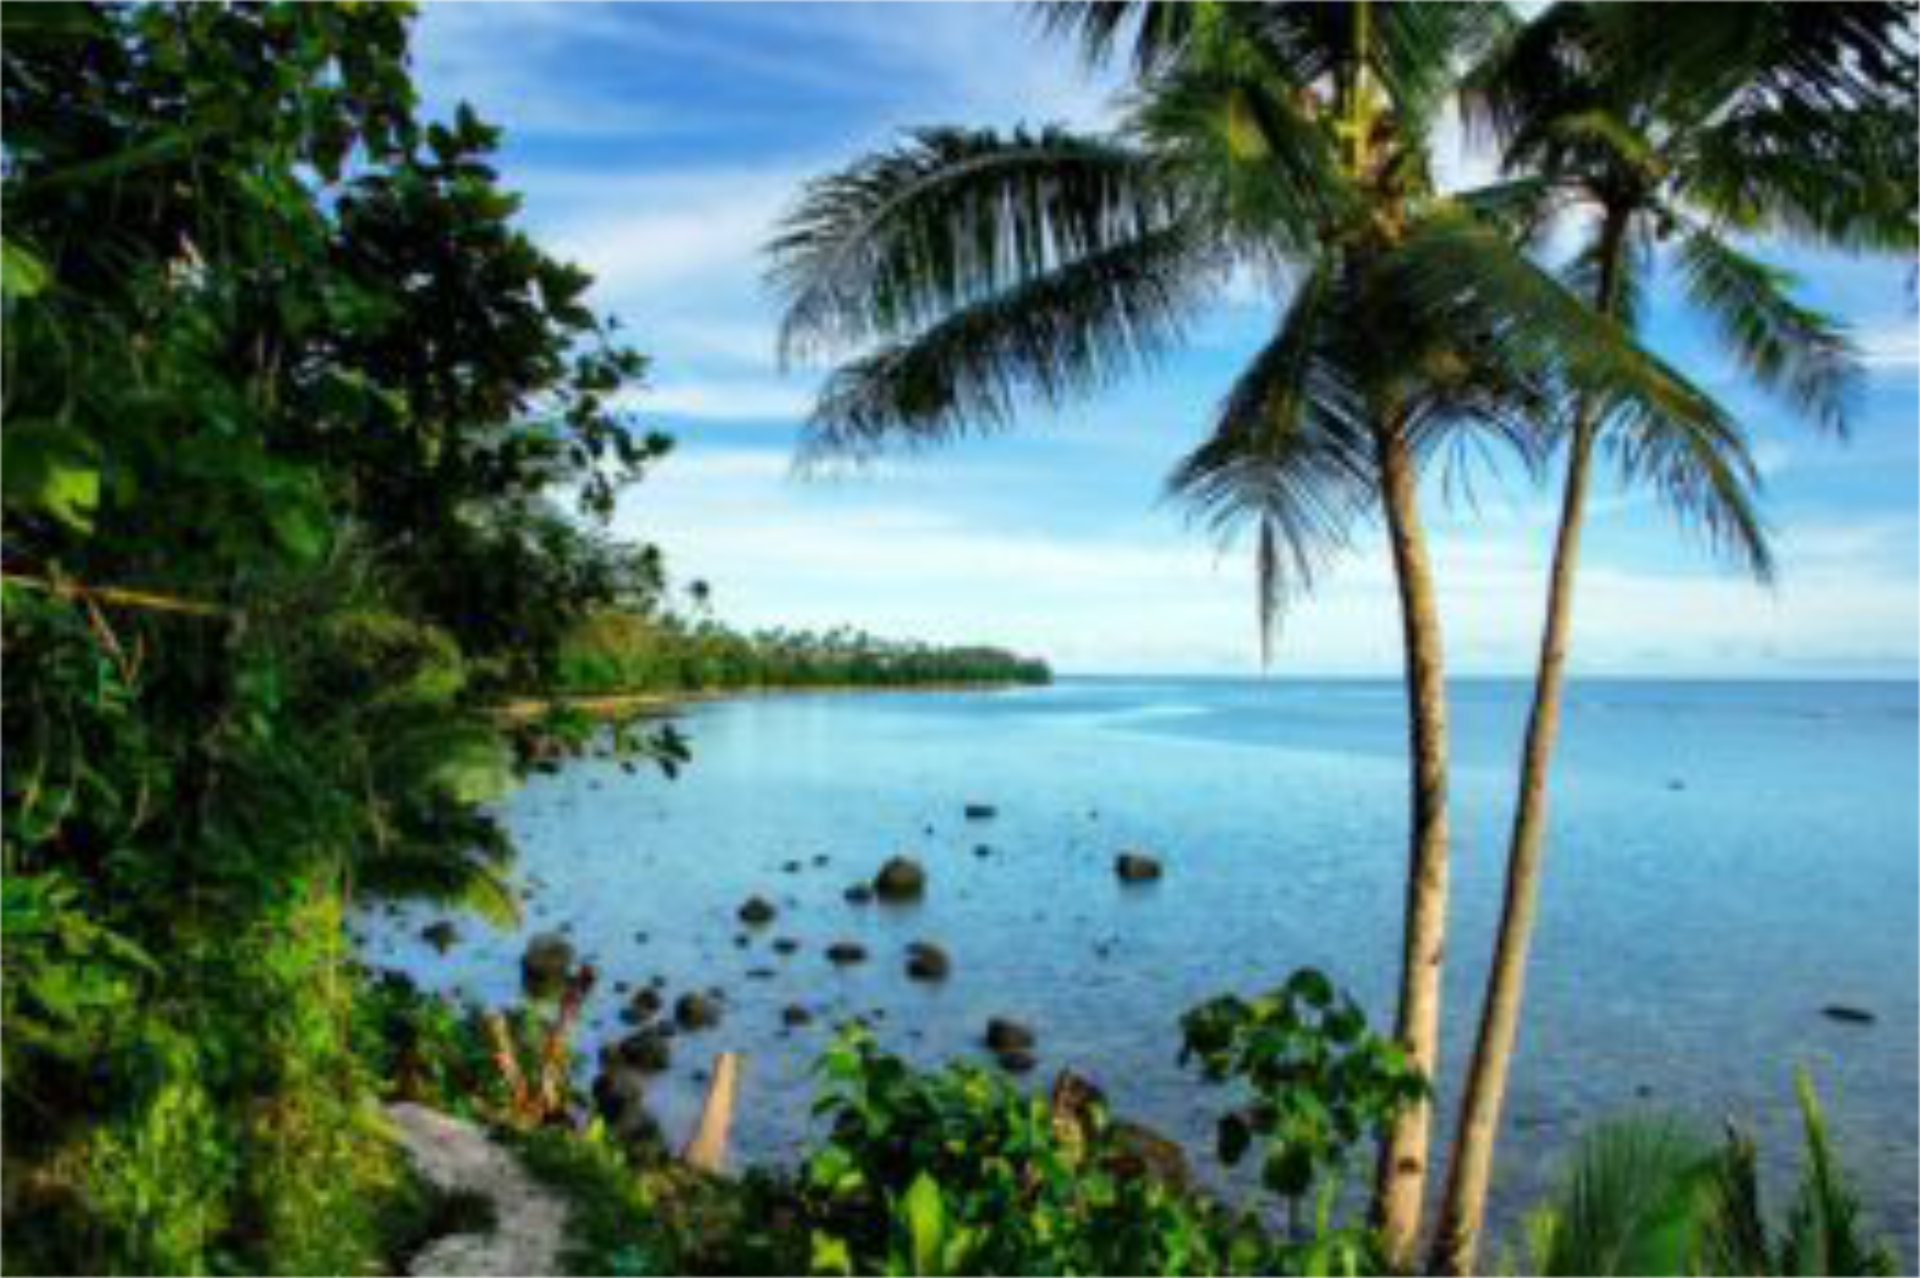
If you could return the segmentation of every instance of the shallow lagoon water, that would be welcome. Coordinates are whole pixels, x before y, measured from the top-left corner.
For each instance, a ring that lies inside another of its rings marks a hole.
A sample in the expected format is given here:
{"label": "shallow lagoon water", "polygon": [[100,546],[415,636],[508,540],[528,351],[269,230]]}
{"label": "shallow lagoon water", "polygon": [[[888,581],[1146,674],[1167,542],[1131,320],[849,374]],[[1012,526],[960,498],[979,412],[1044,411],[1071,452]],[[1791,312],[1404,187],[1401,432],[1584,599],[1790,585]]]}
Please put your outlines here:
{"label": "shallow lagoon water", "polygon": [[[1302,963],[1323,966],[1389,1026],[1405,853],[1404,705],[1396,682],[1072,678],[1039,690],[774,696],[694,705],[681,716],[695,759],[677,781],[589,760],[532,780],[504,806],[536,892],[519,933],[463,921],[464,941],[442,957],[416,938],[427,912],[363,919],[369,958],[492,1003],[512,999],[525,936],[562,925],[603,974],[585,1028],[590,1049],[623,1033],[613,981],[725,990],[726,1017],[716,1030],[675,1040],[675,1070],[654,1085],[655,1107],[671,1134],[689,1129],[702,1089],[693,1073],[724,1048],[747,1057],[735,1149],[746,1160],[787,1158],[808,1131],[809,1062],[836,1020],[867,1014],[888,1046],[920,1061],[975,1057],[988,1015],[1014,1015],[1040,1032],[1036,1088],[1067,1065],[1099,1081],[1119,1109],[1185,1140],[1204,1169],[1221,1097],[1176,1065],[1178,1013],[1210,995],[1265,990]],[[1812,1069],[1851,1169],[1879,1223],[1914,1256],[1920,1017],[1920,843],[1915,804],[1917,701],[1915,684],[1592,682],[1572,688],[1558,773],[1548,877],[1494,1197],[1503,1223],[1545,1192],[1572,1136],[1598,1117],[1636,1108],[1681,1112],[1710,1132],[1727,1116],[1756,1129],[1776,1186],[1800,1155],[1791,1073]],[[1455,886],[1444,1069],[1450,1084],[1464,1068],[1495,919],[1524,686],[1470,680],[1454,685]],[[897,851],[919,857],[931,876],[923,904],[850,906],[841,892]],[[905,980],[903,949],[924,938],[950,952],[954,974],[937,987]],[[1114,880],[1113,855],[1133,847],[1163,858],[1165,881],[1131,889]],[[754,893],[779,906],[778,920],[737,949],[736,907]],[[834,969],[821,950],[841,938],[867,946],[867,964]],[[1870,1008],[1877,1024],[1841,1025],[1820,1014],[1834,1002]],[[779,1010],[796,1001],[816,1011],[814,1025],[787,1035]],[[994,804],[992,821],[965,820],[968,802]],[[776,935],[802,941],[791,958],[771,952]]]}

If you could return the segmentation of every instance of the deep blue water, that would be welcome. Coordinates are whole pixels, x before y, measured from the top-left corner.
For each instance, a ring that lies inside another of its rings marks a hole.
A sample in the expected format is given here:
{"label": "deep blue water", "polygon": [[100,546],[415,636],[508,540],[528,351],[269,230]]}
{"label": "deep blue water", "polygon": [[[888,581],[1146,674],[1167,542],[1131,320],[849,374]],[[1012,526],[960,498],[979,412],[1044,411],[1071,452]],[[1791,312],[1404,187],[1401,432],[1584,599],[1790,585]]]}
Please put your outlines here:
{"label": "deep blue water", "polygon": [[[748,1058],[736,1146],[746,1158],[783,1157],[807,1130],[808,1062],[836,1017],[877,1011],[883,1040],[918,1060],[973,1054],[986,1016],[1011,1013],[1040,1031],[1038,1085],[1067,1064],[1101,1082],[1118,1108],[1186,1139],[1203,1160],[1219,1098],[1175,1065],[1178,1012],[1212,994],[1263,990],[1300,964],[1322,965],[1390,1025],[1405,854],[1404,700],[1392,681],[1078,680],[1016,692],[790,696],[701,704],[682,715],[695,761],[677,781],[588,761],[528,783],[504,808],[538,890],[518,934],[464,922],[465,941],[440,957],[414,937],[428,913],[367,919],[369,955],[407,968],[428,984],[502,1002],[512,996],[524,935],[563,924],[604,974],[587,1029],[589,1047],[621,1033],[612,981],[664,976],[671,990],[722,986],[729,1008],[719,1029],[677,1041],[675,1071],[656,1085],[657,1108],[673,1134],[689,1126],[701,1088],[692,1073],[723,1048]],[[1547,881],[1495,1195],[1503,1222],[1544,1192],[1571,1136],[1597,1117],[1638,1107],[1681,1112],[1710,1132],[1730,1116],[1756,1130],[1776,1181],[1800,1154],[1791,1073],[1810,1067],[1876,1221],[1914,1255],[1920,1017],[1920,832],[1916,829],[1917,703],[1915,684],[1594,682],[1572,689],[1556,779]],[[1497,905],[1525,687],[1469,680],[1454,685],[1454,897],[1443,1086],[1447,1112],[1468,1051]],[[925,903],[905,909],[849,906],[841,890],[902,850],[923,859],[932,877]],[[922,937],[951,952],[955,974],[938,988],[905,981],[899,952]],[[779,903],[782,917],[746,950],[735,947],[734,909],[753,892]],[[1164,858],[1166,880],[1143,890],[1115,884],[1112,856],[1135,846]],[[867,945],[872,962],[835,970],[820,950],[843,937]],[[1838,1025],[1819,1013],[1830,1002],[1870,1008],[1876,1025]],[[814,1026],[787,1037],[778,1010],[797,1001],[820,1013]],[[964,821],[965,802],[996,804],[992,822]],[[804,942],[791,959],[768,951],[776,934]]]}

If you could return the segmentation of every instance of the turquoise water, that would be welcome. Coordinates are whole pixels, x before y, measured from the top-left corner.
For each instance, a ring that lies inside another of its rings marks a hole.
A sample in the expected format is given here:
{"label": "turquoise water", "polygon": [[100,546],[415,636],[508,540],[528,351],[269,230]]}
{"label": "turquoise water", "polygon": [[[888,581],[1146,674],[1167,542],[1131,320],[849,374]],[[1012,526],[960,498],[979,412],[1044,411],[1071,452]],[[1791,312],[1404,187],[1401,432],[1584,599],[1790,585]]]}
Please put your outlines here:
{"label": "turquoise water", "polygon": [[[701,1093],[696,1071],[724,1048],[747,1056],[737,1147],[746,1158],[785,1157],[807,1130],[808,1061],[837,1017],[874,1015],[885,1042],[917,1060],[981,1055],[977,1038],[991,1013],[1026,1019],[1041,1035],[1036,1087],[1063,1065],[1093,1076],[1122,1110],[1187,1140],[1204,1167],[1218,1097],[1176,1066],[1178,1012],[1214,993],[1266,989],[1299,964],[1322,965],[1390,1025],[1405,854],[1404,704],[1394,682],[1109,679],[1006,692],[791,696],[702,704],[683,714],[695,761],[676,782],[591,761],[529,782],[504,809],[537,890],[519,934],[464,921],[465,940],[441,957],[415,939],[426,913],[366,919],[370,957],[405,967],[430,987],[508,1000],[525,934],[563,925],[603,974],[586,1029],[590,1047],[622,1034],[613,980],[724,989],[728,1011],[719,1029],[677,1040],[675,1070],[655,1085],[656,1107],[673,1134],[689,1127]],[[1914,684],[1584,682],[1572,690],[1558,769],[1548,876],[1495,1196],[1502,1221],[1543,1193],[1570,1137],[1595,1118],[1636,1107],[1681,1111],[1711,1130],[1730,1116],[1756,1129],[1776,1177],[1799,1155],[1791,1071],[1809,1066],[1876,1220],[1914,1254],[1920,1029],[1920,832],[1916,832],[1917,702]],[[1510,682],[1454,685],[1455,907],[1447,986],[1446,1082],[1463,1069],[1494,921],[1525,688]],[[926,901],[909,908],[848,905],[840,893],[896,851],[918,856],[931,872]],[[935,988],[905,980],[900,951],[924,938],[952,954],[954,975]],[[1116,851],[1138,846],[1165,860],[1163,883],[1123,890],[1110,869]],[[776,902],[782,916],[746,949],[736,948],[735,908],[755,892]],[[872,961],[837,970],[820,953],[839,938],[862,942]],[[1870,1008],[1878,1023],[1848,1026],[1820,1015],[1833,1002]],[[814,1026],[785,1034],[779,1009],[799,1001],[818,1013]],[[995,804],[992,821],[965,821],[967,802]],[[791,958],[769,951],[773,935],[803,942]]]}

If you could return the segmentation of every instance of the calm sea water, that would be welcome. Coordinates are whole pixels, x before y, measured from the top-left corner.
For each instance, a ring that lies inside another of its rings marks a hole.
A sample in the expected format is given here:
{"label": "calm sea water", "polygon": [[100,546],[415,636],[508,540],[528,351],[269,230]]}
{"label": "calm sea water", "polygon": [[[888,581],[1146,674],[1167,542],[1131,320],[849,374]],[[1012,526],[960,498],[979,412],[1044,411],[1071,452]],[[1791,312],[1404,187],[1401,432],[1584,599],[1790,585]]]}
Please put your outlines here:
{"label": "calm sea water", "polygon": [[[1096,1078],[1119,1109],[1187,1140],[1204,1168],[1221,1098],[1176,1066],[1178,1013],[1210,995],[1265,990],[1303,963],[1324,967],[1390,1025],[1405,854],[1404,705],[1396,682],[1111,679],[1008,692],[790,696],[701,704],[683,714],[695,761],[676,782],[591,761],[528,783],[504,808],[537,890],[520,933],[463,921],[464,941],[442,957],[416,939],[427,913],[365,919],[369,957],[487,1001],[511,999],[525,935],[563,925],[603,973],[585,1035],[590,1047],[622,1034],[614,979],[725,990],[727,1014],[717,1030],[677,1040],[675,1070],[655,1085],[656,1107],[671,1134],[689,1128],[702,1090],[695,1073],[723,1048],[747,1057],[736,1149],[747,1159],[786,1158],[808,1131],[809,1063],[835,1019],[867,1013],[889,1045],[923,1062],[972,1055],[989,1014],[1015,1015],[1040,1033],[1038,1086],[1065,1065]],[[1876,1221],[1914,1255],[1920,1022],[1920,832],[1916,832],[1917,692],[1915,684],[1587,682],[1572,689],[1558,770],[1548,876],[1495,1193],[1502,1222],[1545,1192],[1573,1135],[1599,1117],[1637,1108],[1681,1112],[1711,1131],[1729,1116],[1757,1131],[1776,1183],[1800,1156],[1792,1071],[1809,1067]],[[1455,684],[1455,907],[1446,996],[1445,1079],[1463,1070],[1494,923],[1525,688],[1512,682]],[[903,909],[846,904],[841,891],[898,851],[921,858],[932,878],[924,904]],[[903,978],[901,951],[918,938],[939,942],[954,958],[952,978],[932,988]],[[1161,884],[1123,890],[1110,864],[1126,848],[1150,849],[1168,868]],[[742,950],[734,910],[756,892],[780,906],[780,919]],[[864,943],[870,962],[836,970],[820,951],[839,938]],[[1875,1025],[1836,1024],[1820,1013],[1833,1002],[1869,1008]],[[787,1035],[779,1009],[798,1001],[817,1012],[814,1026]],[[993,821],[965,821],[967,802],[996,805]],[[774,935],[803,942],[789,959],[770,952]]]}

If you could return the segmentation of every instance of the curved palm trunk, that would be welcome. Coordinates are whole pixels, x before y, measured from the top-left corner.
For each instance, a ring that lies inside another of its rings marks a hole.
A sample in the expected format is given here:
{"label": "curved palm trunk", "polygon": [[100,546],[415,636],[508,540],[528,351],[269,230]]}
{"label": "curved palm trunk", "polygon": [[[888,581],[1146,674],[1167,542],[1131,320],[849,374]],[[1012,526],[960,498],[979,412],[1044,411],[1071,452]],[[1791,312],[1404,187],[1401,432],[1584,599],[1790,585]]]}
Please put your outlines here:
{"label": "curved palm trunk", "polygon": [[1592,443],[1592,425],[1583,419],[1576,428],[1558,531],[1533,701],[1524,746],[1519,799],[1513,828],[1505,899],[1485,1006],[1462,1107],[1430,1269],[1439,1274],[1462,1275],[1472,1272],[1483,1222],[1492,1163],[1518,1025],[1543,861],[1548,810],[1548,775],[1560,721],[1575,580]]}
{"label": "curved palm trunk", "polygon": [[[1411,746],[1411,830],[1403,954],[1396,1034],[1422,1075],[1432,1081],[1438,1066],[1441,988],[1448,892],[1446,697],[1441,632],[1429,558],[1418,509],[1416,469],[1404,431],[1397,422],[1384,427],[1375,439],[1402,616]],[[1407,1269],[1417,1244],[1425,1196],[1431,1129],[1431,1103],[1424,1101],[1401,1114],[1381,1151],[1374,1209],[1391,1264]]]}
{"label": "curved palm trunk", "polygon": [[[1548,779],[1560,721],[1575,587],[1595,427],[1589,408],[1583,404],[1576,419],[1549,583],[1549,592],[1511,837],[1505,897],[1479,1030],[1450,1160],[1446,1193],[1428,1267],[1437,1274],[1464,1275],[1472,1272],[1483,1227],[1493,1159],[1516,1040],[1544,857],[1549,795]],[[1625,240],[1626,218],[1610,214],[1602,227],[1601,270],[1596,299],[1601,314],[1612,314]]]}

